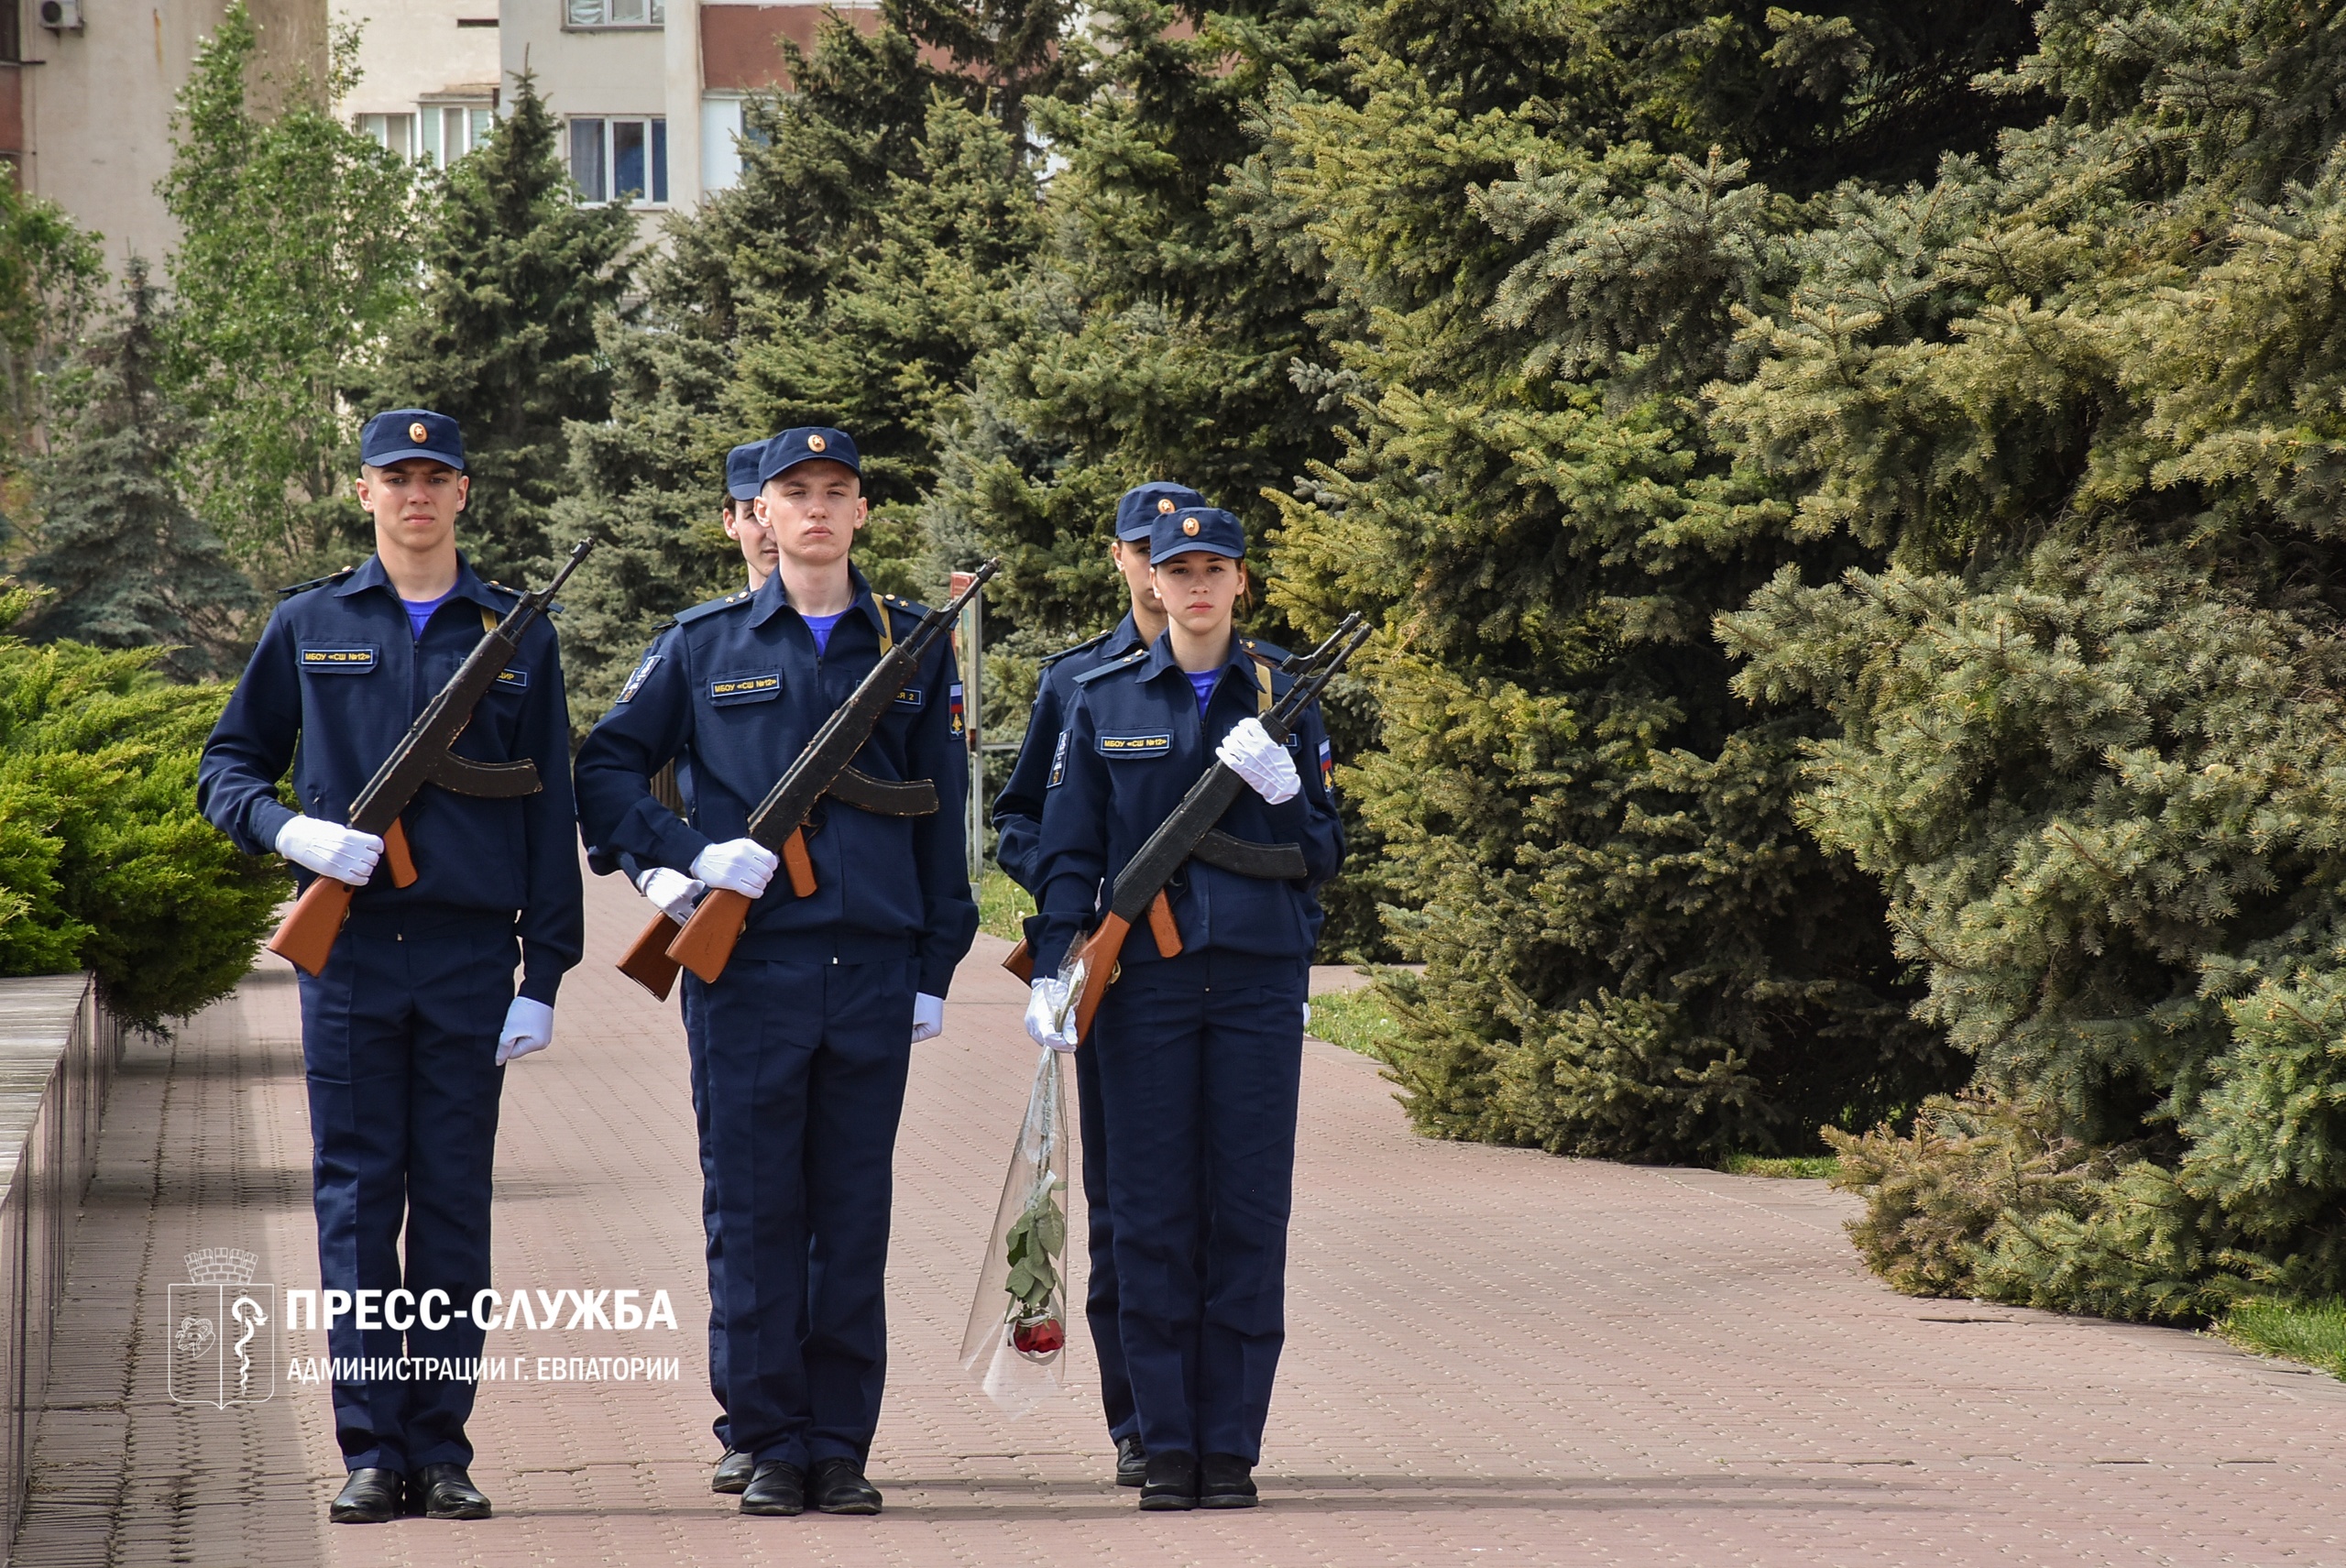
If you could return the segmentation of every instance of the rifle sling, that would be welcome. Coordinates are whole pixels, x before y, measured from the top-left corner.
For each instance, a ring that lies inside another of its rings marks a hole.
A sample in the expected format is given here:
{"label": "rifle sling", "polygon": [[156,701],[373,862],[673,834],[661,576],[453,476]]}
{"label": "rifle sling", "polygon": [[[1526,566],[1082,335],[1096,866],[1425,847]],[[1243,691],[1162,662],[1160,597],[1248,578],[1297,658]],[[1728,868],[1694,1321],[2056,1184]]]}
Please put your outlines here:
{"label": "rifle sling", "polygon": [[1191,857],[1203,863],[1236,874],[1260,880],[1302,881],[1310,874],[1299,846],[1293,843],[1261,843],[1241,839],[1212,828],[1200,839],[1191,851]]}

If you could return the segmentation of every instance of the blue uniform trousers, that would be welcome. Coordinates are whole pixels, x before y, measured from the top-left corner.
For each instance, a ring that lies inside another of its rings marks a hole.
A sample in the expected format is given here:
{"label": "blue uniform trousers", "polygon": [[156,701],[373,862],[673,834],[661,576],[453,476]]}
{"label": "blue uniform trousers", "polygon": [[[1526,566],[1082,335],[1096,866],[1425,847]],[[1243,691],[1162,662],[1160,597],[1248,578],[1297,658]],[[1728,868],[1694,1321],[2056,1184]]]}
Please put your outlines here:
{"label": "blue uniform trousers", "polygon": [[1125,968],[1099,1013],[1101,1098],[1104,1115],[1122,1348],[1146,1451],[1232,1454],[1256,1463],[1284,1332],[1284,1279],[1298,1106],[1307,961],[1210,948]]}
{"label": "blue uniform trousers", "polygon": [[696,1118],[697,1151],[704,1179],[702,1201],[707,1286],[711,1306],[707,1321],[708,1376],[711,1394],[719,1409],[711,1428],[719,1443],[730,1449],[729,1422],[726,1414],[726,1365],[723,1329],[722,1245],[718,1215],[718,1193],[716,1162],[710,1137],[705,1041],[694,1003],[695,992],[688,984],[681,992],[683,1017],[686,1035],[691,1097]]}
{"label": "blue uniform trousers", "polygon": [[1138,1422],[1124,1354],[1119,1321],[1121,1308],[1113,1244],[1113,1231],[1108,1180],[1108,1135],[1098,1068],[1101,1034],[1097,1022],[1084,1047],[1075,1053],[1080,1151],[1080,1175],[1087,1205],[1089,1261],[1086,1314],[1100,1371],[1102,1406],[1113,1442],[1137,1433]]}
{"label": "blue uniform trousers", "polygon": [[[313,1189],[323,1289],[446,1291],[452,1315],[445,1327],[359,1330],[347,1313],[328,1330],[334,1358],[478,1357],[485,1330],[466,1317],[476,1293],[490,1284],[491,1173],[503,1069],[494,1062],[498,1036],[513,994],[519,948],[512,917],[422,907],[351,916],[319,977],[300,976],[304,1054],[313,1149]],[[346,1466],[410,1472],[434,1463],[471,1464],[474,1452],[464,1431],[477,1392],[470,1379],[344,1381],[334,1383],[337,1438]]]}
{"label": "blue uniform trousers", "polygon": [[844,964],[819,951],[770,959],[736,956],[714,986],[685,976],[704,1036],[708,1134],[716,1177],[718,1228],[724,1243],[719,1328],[730,1445],[762,1461],[780,1459],[803,1468],[828,1457],[864,1461],[878,1421],[885,1375],[884,1271],[891,1209],[893,1152],[908,1069],[917,969],[912,958]]}

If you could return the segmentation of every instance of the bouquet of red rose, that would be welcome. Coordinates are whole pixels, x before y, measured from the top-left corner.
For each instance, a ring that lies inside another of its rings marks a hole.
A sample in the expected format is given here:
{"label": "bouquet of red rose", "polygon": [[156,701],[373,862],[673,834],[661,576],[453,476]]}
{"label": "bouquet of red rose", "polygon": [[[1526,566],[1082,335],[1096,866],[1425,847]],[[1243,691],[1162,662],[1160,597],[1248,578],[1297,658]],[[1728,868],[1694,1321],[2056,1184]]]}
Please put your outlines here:
{"label": "bouquet of red rose", "polygon": [[1066,1200],[1070,1153],[1060,1052],[1046,1048],[1040,1054],[1025,1117],[1014,1150],[962,1343],[961,1364],[997,1405],[1012,1416],[1021,1415],[1060,1386],[1067,1341],[1064,1267],[1068,1239]]}

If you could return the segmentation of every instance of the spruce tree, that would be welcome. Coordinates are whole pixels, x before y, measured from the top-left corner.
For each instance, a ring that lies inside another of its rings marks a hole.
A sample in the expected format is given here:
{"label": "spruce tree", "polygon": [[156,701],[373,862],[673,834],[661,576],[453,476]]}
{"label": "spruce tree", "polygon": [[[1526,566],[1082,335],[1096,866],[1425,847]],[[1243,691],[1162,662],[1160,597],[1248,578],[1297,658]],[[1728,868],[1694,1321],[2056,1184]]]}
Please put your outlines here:
{"label": "spruce tree", "polygon": [[[1888,557],[1880,569],[1788,566],[1720,626],[1752,699],[1826,708],[1839,728],[1813,749],[1803,817],[1883,886],[1900,953],[1927,979],[1924,1013],[1978,1060],[1979,1096],[1929,1109],[1930,1137],[1845,1140],[1853,1185],[1869,1194],[1868,1254],[1894,1282],[2077,1310],[2190,1321],[2252,1292],[2334,1293],[2345,1287],[2346,1056],[2338,1047],[2346,914],[2337,795],[2346,741],[2346,565],[2338,521],[2346,375],[2335,288],[2346,241],[2346,44],[2295,9],[2243,3],[2138,5],[2116,49],[2099,8],[2062,0],[2041,13],[2042,46],[2001,83],[2058,96],[2062,113],[1904,192],[1842,193],[1802,256],[1798,285],[1749,330],[1750,372],[1713,394],[1738,471],[1799,533]],[[1973,1168],[2007,1173],[1957,1202]],[[1765,526],[1749,509],[1721,512],[1724,527]]]}
{"label": "spruce tree", "polygon": [[[1783,561],[1833,555],[1779,529],[1710,440],[1701,389],[1732,367],[1739,313],[1765,310],[1790,282],[1815,188],[1891,178],[1992,139],[1998,118],[2032,106],[1983,94],[1970,78],[2024,47],[2026,14],[2016,5],[1838,6],[1829,21],[1757,5],[1598,5],[1554,8],[1391,0],[1365,8],[1348,39],[1344,93],[1288,92],[1274,104],[1266,225],[1313,252],[1335,287],[1332,385],[1355,415],[1343,453],[1286,500],[1274,590],[1307,630],[1365,607],[1385,630],[1366,668],[1383,744],[1337,777],[1385,842],[1394,938],[1429,969],[1412,986],[1393,1069],[1421,1129],[1583,1154],[1668,1160],[1814,1146],[1820,1124],[1865,1127],[1962,1075],[1935,1031],[1904,1015],[1912,992],[1882,923],[1879,888],[1805,835],[1794,810],[1803,749],[1831,729],[1817,707],[1753,711],[1708,630]],[[1713,520],[1749,502],[1739,530]]]}
{"label": "spruce tree", "polygon": [[610,376],[597,342],[597,316],[617,305],[630,285],[622,258],[634,235],[634,217],[623,205],[581,206],[558,153],[556,124],[526,72],[486,144],[449,165],[430,197],[420,258],[425,280],[418,298],[388,329],[381,360],[350,394],[363,413],[400,405],[429,407],[458,420],[465,432],[471,493],[463,532],[473,564],[485,575],[520,586],[543,575],[561,550],[549,536],[554,504],[567,490],[568,422],[600,422],[609,412]]}
{"label": "spruce tree", "polygon": [[171,646],[160,662],[183,678],[234,669],[242,618],[258,603],[254,589],[178,488],[178,464],[195,436],[194,425],[162,384],[162,355],[171,329],[142,258],[132,258],[125,273],[120,309],[79,348],[51,388],[53,423],[50,450],[34,465],[39,523],[23,576],[50,590],[20,631],[38,642],[64,638],[111,650]]}

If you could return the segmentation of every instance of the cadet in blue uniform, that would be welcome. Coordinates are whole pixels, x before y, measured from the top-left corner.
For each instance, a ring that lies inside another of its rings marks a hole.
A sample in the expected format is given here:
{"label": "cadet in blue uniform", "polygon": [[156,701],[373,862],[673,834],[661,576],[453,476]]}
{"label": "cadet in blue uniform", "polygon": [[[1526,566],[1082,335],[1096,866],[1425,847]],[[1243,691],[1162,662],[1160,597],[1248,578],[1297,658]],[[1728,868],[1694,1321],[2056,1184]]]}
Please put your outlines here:
{"label": "cadet in blue uniform", "polygon": [[[1029,894],[1040,894],[1036,871],[1043,798],[1063,717],[1072,702],[1075,679],[1097,666],[1154,643],[1168,624],[1149,577],[1149,538],[1158,515],[1207,505],[1199,492],[1171,482],[1152,481],[1127,490],[1118,502],[1110,557],[1127,583],[1130,609],[1113,629],[1043,660],[1026,733],[1007,782],[993,806],[997,863]],[[1088,1047],[1075,1054],[1083,1182],[1089,1218],[1087,1319],[1100,1368],[1102,1405],[1116,1454],[1115,1475],[1118,1485],[1139,1487],[1145,1478],[1145,1453],[1117,1329],[1119,1300],[1106,1178],[1107,1136],[1099,1097],[1097,1021]],[[1030,950],[1040,916],[1029,920]]]}
{"label": "cadet in blue uniform", "polygon": [[[423,410],[380,413],[364,430],[358,499],[373,517],[378,553],[358,569],[291,591],[272,616],[205,749],[197,783],[200,809],[249,854],[277,850],[308,872],[356,884],[350,916],[321,975],[299,977],[323,1288],[329,1292],[445,1291],[444,1303],[362,1332],[354,1314],[328,1321],[334,1357],[477,1359],[485,1331],[463,1313],[490,1278],[491,1168],[503,1065],[550,1043],[557,984],[582,952],[583,920],[567,756],[568,719],[554,627],[541,617],[455,744],[457,754],[485,762],[533,761],[543,788],[515,800],[479,799],[426,786],[401,817],[418,879],[402,890],[377,872],[383,840],[340,825],[351,804],[429,701],[519,596],[477,578],[455,547],[453,527],[468,492],[461,435],[454,421]],[[473,1381],[446,1375],[425,1380],[335,1381],[336,1433],[350,1476],[329,1513],[336,1522],[380,1522],[406,1505],[436,1518],[485,1518],[490,1506],[468,1478]],[[299,812],[276,795],[290,763]]]}
{"label": "cadet in blue uniform", "polygon": [[1284,1325],[1284,1277],[1308,965],[1323,917],[1312,891],[1338,870],[1343,839],[1325,783],[1326,743],[1316,709],[1299,716],[1292,751],[1271,741],[1256,715],[1289,681],[1252,658],[1232,630],[1232,609],[1244,584],[1243,525],[1225,510],[1182,509],[1157,517],[1150,548],[1155,585],[1169,622],[1163,639],[1081,674],[1047,776],[1040,842],[1041,919],[1029,1033],[1044,1045],[1069,1046],[1051,1025],[1052,975],[1128,860],[1218,756],[1249,783],[1220,826],[1238,839],[1298,845],[1309,875],[1304,883],[1252,880],[1192,860],[1168,892],[1184,948],[1170,959],[1160,955],[1144,922],[1133,930],[1098,1016],[1093,1045],[1107,1140],[1106,1179],[1121,1301],[1119,1332],[1146,1456],[1142,1508],[1248,1507]]}
{"label": "cadet in blue uniform", "polygon": [[[710,1479],[713,1493],[738,1494],[744,1489],[753,1468],[752,1457],[733,1448],[725,1407],[722,1255],[716,1161],[709,1137],[705,1051],[689,986],[680,992],[687,1043],[690,1086],[704,1186],[702,1207],[710,1308],[707,1331],[709,1387],[719,1411],[711,1427],[723,1450]],[[755,514],[754,503],[760,490],[759,467],[766,443],[762,440],[733,446],[727,458],[727,494],[720,511],[723,529],[742,552],[750,591],[754,592],[774,570],[776,556],[773,534]],[[655,865],[645,869],[627,855],[616,860],[647,900],[680,923],[688,919],[706,886],[687,874]],[[597,871],[607,874],[610,865],[597,862]]]}
{"label": "cadet in blue uniform", "polygon": [[[881,655],[917,624],[920,608],[873,594],[849,561],[849,545],[866,515],[855,444],[839,430],[799,427],[776,435],[764,451],[757,513],[777,536],[778,570],[761,587],[685,612],[646,654],[577,756],[582,826],[596,856],[662,866],[754,899],[746,929],[719,981],[682,980],[703,1039],[720,1236],[725,1403],[731,1446],[756,1460],[740,1505],[746,1514],[876,1513],[882,1498],[862,1474],[882,1398],[886,1346],[882,1293],[893,1149],[912,1043],[942,1030],[942,999],[977,927],[961,829],[968,767],[950,648],[940,639],[855,762],[882,780],[933,780],[941,809],[912,819],[875,816],[828,800],[816,808],[806,841],[818,887],[807,899],[770,888],[778,859],[745,835],[748,815]],[[681,820],[648,795],[650,775],[676,758],[689,816]]]}

